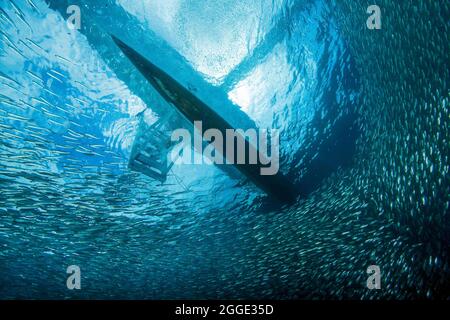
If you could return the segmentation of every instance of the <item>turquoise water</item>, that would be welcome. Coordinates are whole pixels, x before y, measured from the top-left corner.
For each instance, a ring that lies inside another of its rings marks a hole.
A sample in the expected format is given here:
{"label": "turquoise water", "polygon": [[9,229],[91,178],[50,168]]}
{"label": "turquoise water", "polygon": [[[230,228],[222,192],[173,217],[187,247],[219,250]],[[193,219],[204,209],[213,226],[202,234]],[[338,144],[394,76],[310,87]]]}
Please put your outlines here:
{"label": "turquoise water", "polygon": [[[445,1],[405,1],[399,4],[381,0],[383,29],[367,30],[367,8],[371,3],[348,1],[209,1],[86,1],[0,0],[0,298],[135,298],[142,299],[203,298],[331,298],[376,299],[449,298],[449,119],[448,33],[450,5]],[[227,98],[259,127],[281,129],[281,170],[295,184],[298,197],[293,205],[280,205],[239,174],[208,165],[175,165],[163,184],[127,167],[135,136],[143,133],[142,120],[149,125],[168,115],[167,126],[173,130],[184,124],[113,42],[110,33],[121,38],[196,92],[213,102]],[[366,285],[368,265],[379,265],[382,273],[382,290],[368,290]],[[80,265],[82,290],[67,290],[67,266]],[[80,30],[71,30],[66,24],[68,4],[80,6]]]}

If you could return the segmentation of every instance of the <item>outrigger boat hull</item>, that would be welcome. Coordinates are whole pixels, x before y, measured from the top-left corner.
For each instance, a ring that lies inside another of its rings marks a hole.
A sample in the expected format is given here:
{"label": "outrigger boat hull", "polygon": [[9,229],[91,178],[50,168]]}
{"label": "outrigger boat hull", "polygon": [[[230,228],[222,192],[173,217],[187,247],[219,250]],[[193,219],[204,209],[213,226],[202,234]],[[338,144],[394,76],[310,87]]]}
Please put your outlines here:
{"label": "outrigger boat hull", "polygon": [[[112,36],[113,40],[133,64],[150,83],[161,96],[165,100],[172,105],[193,124],[196,121],[202,121],[203,130],[217,129],[225,136],[227,129],[236,129],[215,111],[169,75],[165,72],[153,64],[147,59],[116,37]],[[267,167],[258,162],[257,164],[233,164],[238,170],[252,181],[257,186],[269,195],[283,202],[291,202],[295,199],[296,195],[295,189],[292,183],[280,172],[273,175],[261,175],[261,168]],[[245,150],[250,150],[255,147],[244,138]]]}

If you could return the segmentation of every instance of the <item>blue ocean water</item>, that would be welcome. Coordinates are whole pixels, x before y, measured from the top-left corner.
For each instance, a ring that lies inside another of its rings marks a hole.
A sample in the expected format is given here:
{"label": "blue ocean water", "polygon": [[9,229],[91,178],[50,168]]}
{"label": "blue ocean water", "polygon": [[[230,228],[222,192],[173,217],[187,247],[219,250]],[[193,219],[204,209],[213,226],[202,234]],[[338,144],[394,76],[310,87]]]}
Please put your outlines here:
{"label": "blue ocean water", "polygon": [[[448,297],[449,192],[448,169],[448,45],[444,39],[448,32],[449,5],[444,1],[394,4],[382,0],[386,13],[383,30],[366,30],[366,5],[347,1],[301,0],[215,1],[100,1],[0,0],[0,298],[64,299],[95,298],[158,299],[193,298],[387,298]],[[135,137],[142,133],[142,121],[150,125],[168,115],[167,126],[175,130],[182,121],[110,38],[118,36],[213,103],[225,97],[260,127],[281,130],[281,171],[293,181],[299,196],[293,205],[279,205],[239,173],[230,174],[210,165],[175,165],[163,184],[127,167]],[[380,265],[384,275],[382,292],[369,291],[366,286],[366,268],[372,264]],[[82,290],[67,290],[67,266],[80,265],[82,276]],[[69,5],[80,7],[80,30],[70,29],[67,22]],[[400,16],[407,8],[413,14]]]}

